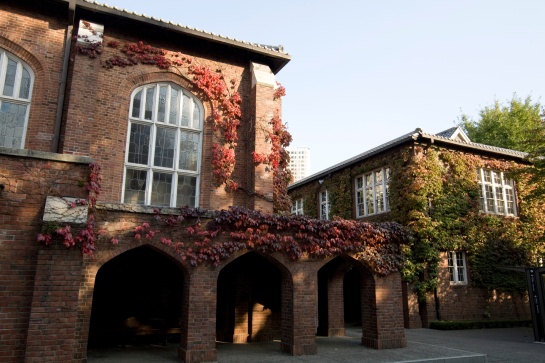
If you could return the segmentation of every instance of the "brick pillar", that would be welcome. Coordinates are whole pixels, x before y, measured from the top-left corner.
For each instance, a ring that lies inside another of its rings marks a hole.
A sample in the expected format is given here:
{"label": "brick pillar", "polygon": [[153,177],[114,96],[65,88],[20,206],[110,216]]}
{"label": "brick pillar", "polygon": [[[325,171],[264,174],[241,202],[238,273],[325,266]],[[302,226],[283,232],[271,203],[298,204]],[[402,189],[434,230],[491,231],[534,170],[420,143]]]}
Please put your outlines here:
{"label": "brick pillar", "polygon": [[343,269],[336,270],[328,281],[328,336],[345,336],[344,317],[344,306],[343,285],[345,270]]}
{"label": "brick pillar", "polygon": [[78,249],[67,249],[63,246],[53,245],[39,250],[34,291],[32,301],[25,359],[25,363],[42,362],[71,362],[78,346],[77,341],[78,296],[81,276],[82,254]]}
{"label": "brick pillar", "polygon": [[388,349],[406,347],[406,339],[404,334],[402,296],[401,277],[399,273],[392,273],[384,277],[374,276],[374,284],[372,281],[373,277],[368,274],[364,274],[362,281],[362,312],[363,324],[362,345],[377,349]]}
{"label": "brick pillar", "polygon": [[[253,128],[254,142],[254,152],[261,154],[269,154],[271,150],[270,142],[266,140],[268,133],[266,132],[272,128],[269,122],[275,114],[275,112],[280,112],[279,107],[279,101],[274,101],[274,90],[276,83],[274,75],[268,66],[251,62],[252,85],[251,98],[251,117],[255,124]],[[260,164],[250,174],[249,184],[257,193],[262,195],[266,198],[256,195],[252,196],[249,207],[251,209],[259,210],[266,213],[272,213],[273,209],[272,201],[273,193],[273,173],[268,166]]]}
{"label": "brick pillar", "polygon": [[[317,354],[317,347],[315,339],[317,324],[317,314],[318,288],[317,275],[318,265],[313,263],[300,260],[291,264],[290,269],[291,275],[287,274],[283,274],[282,293],[282,336],[281,351],[294,355],[310,355]],[[286,279],[292,279],[292,281],[286,281]]]}
{"label": "brick pillar", "polygon": [[178,353],[179,358],[187,363],[210,362],[217,361],[217,351],[215,346],[216,324],[217,273],[212,267],[206,266],[195,267],[197,268],[186,278],[184,285],[184,300],[182,305],[181,338]]}

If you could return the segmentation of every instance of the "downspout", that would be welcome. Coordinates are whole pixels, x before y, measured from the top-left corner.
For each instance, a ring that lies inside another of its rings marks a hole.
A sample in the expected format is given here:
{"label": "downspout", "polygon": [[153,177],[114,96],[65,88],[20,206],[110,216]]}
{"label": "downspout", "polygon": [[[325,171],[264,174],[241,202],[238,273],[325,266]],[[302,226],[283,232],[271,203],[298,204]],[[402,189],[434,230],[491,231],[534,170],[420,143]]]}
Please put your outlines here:
{"label": "downspout", "polygon": [[68,3],[69,8],[68,11],[68,25],[66,31],[63,65],[61,73],[61,80],[59,90],[59,94],[56,113],[54,133],[51,151],[54,153],[58,153],[60,138],[60,132],[62,120],[62,116],[64,105],[69,63],[70,57],[72,38],[72,34],[74,26],[75,14],[76,0],[69,0]]}

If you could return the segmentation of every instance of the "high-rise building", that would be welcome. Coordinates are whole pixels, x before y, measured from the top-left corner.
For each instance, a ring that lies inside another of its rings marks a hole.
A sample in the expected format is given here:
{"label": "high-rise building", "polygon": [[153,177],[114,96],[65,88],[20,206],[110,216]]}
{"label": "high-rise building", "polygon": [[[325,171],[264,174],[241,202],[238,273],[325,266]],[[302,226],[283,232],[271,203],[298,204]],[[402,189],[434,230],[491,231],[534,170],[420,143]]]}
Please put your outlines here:
{"label": "high-rise building", "polygon": [[295,182],[304,178],[310,174],[310,148],[306,147],[288,147],[287,150],[289,154],[290,158],[289,168],[291,171]]}

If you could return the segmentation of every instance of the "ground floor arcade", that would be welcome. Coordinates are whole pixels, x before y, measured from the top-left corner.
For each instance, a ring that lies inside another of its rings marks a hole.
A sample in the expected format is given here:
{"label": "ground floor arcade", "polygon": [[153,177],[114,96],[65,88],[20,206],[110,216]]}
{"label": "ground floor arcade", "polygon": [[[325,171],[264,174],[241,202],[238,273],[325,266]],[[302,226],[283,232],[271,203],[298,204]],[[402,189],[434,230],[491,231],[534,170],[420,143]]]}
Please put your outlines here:
{"label": "ground floor arcade", "polygon": [[316,335],[335,336],[344,335],[344,322],[362,324],[362,345],[378,349],[405,347],[400,274],[396,273],[385,276],[376,276],[360,262],[347,255],[318,260],[305,258],[295,261],[279,253],[267,255],[245,250],[233,255],[217,267],[208,265],[190,266],[168,247],[154,243],[144,244],[135,241],[99,250],[93,258],[82,257],[78,251],[68,251],[59,245],[39,251],[25,362],[61,361],[85,361],[88,347],[144,343],[152,341],[159,343],[175,340],[179,342],[178,358],[186,362],[204,362],[218,360],[216,344],[227,343],[279,341],[279,350],[291,355],[311,355],[317,353]]}

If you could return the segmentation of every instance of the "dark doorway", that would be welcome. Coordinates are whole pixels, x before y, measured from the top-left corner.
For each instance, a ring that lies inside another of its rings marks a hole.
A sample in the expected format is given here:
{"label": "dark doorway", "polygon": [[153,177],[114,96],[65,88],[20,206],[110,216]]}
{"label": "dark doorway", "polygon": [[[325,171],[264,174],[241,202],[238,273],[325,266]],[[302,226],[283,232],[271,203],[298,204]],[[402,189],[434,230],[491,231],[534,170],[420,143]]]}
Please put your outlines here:
{"label": "dark doorway", "polygon": [[89,347],[97,347],[145,343],[166,344],[167,340],[179,341],[180,323],[184,277],[183,271],[173,260],[152,248],[144,246],[126,252],[116,257],[102,266],[97,274],[95,284],[89,334]]}
{"label": "dark doorway", "polygon": [[361,300],[362,288],[361,283],[362,275],[362,271],[355,266],[356,262],[348,258],[338,257],[325,264],[318,272],[318,320],[317,335],[322,336],[341,336],[345,335],[345,325],[362,325],[362,304]]}
{"label": "dark doorway", "polygon": [[216,337],[218,341],[234,343],[240,343],[277,340],[281,338],[281,297],[282,275],[278,268],[265,258],[256,253],[251,252],[239,257],[224,268],[218,278],[218,290],[216,324]]}

